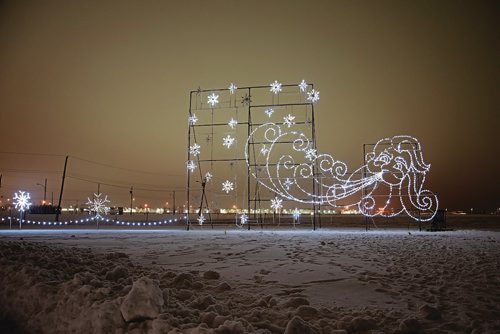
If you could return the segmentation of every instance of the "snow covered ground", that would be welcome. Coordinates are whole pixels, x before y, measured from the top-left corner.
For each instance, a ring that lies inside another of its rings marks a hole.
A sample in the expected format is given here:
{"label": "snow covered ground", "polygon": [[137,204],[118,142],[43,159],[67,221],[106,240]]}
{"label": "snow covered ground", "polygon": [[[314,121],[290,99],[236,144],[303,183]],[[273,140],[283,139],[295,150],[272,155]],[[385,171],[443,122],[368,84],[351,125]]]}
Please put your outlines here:
{"label": "snow covered ground", "polygon": [[296,230],[270,230],[260,231],[209,229],[187,231],[175,230],[74,230],[0,230],[0,307],[4,318],[13,321],[13,330],[25,329],[31,332],[62,333],[71,332],[100,333],[123,332],[146,333],[321,333],[381,332],[392,333],[500,332],[500,232],[469,230],[434,233],[392,229],[364,231],[348,229]]}

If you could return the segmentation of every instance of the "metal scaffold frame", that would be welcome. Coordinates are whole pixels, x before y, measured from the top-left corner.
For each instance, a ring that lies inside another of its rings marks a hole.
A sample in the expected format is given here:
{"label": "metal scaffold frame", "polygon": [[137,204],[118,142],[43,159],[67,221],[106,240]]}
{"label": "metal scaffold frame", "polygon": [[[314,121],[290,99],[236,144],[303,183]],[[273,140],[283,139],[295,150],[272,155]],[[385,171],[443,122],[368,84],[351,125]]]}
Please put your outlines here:
{"label": "metal scaffold frame", "polygon": [[[187,170],[187,200],[186,204],[187,230],[196,221],[201,225],[208,221],[211,226],[220,221],[221,206],[213,208],[214,198],[221,197],[221,173],[216,170],[220,165],[239,166],[243,163],[245,167],[236,171],[234,186],[246,183],[245,189],[235,189],[225,193],[242,205],[234,211],[236,225],[250,229],[252,225],[280,224],[282,220],[281,212],[286,210],[274,209],[268,219],[269,205],[275,194],[267,189],[262,189],[259,177],[259,170],[262,164],[259,160],[259,151],[264,144],[259,138],[255,138],[253,134],[260,126],[266,125],[273,113],[275,119],[287,114],[292,115],[294,128],[298,128],[311,139],[312,148],[316,151],[316,142],[314,104],[306,100],[306,96],[298,84],[280,84],[280,94],[272,94],[269,85],[239,87],[235,92],[230,88],[205,90],[199,89],[190,92],[188,121]],[[311,225],[314,230],[320,223],[320,204],[314,201],[306,206],[310,210]],[[308,180],[312,194],[317,195],[319,189],[313,177]],[[235,140],[235,147],[228,145],[227,149],[221,148],[227,138]],[[292,203],[296,205],[294,201],[283,199],[290,212]],[[224,204],[215,199],[216,205],[225,205],[229,207],[227,199]],[[206,135],[206,144],[201,144],[201,138]],[[291,144],[291,142],[282,141],[273,144]],[[317,166],[313,164],[313,174],[316,175]],[[286,122],[273,123],[284,127]],[[233,181],[225,174],[226,182]],[[313,84],[308,84],[308,88],[313,88]],[[238,122],[231,126],[230,121]],[[232,154],[228,156],[227,152],[231,150]],[[297,220],[294,214],[293,223]],[[246,182],[238,182],[244,178]],[[242,141],[246,142],[244,149]],[[196,220],[191,216],[196,214]],[[216,141],[222,138],[223,142]],[[282,219],[286,222],[291,219]]]}

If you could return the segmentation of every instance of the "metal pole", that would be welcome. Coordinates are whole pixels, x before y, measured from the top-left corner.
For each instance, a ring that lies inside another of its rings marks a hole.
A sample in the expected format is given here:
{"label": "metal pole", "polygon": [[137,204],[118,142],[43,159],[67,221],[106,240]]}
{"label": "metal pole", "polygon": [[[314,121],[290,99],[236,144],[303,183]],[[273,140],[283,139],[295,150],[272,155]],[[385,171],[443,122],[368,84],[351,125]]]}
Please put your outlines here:
{"label": "metal pole", "polygon": [[[366,144],[363,144],[363,179],[367,178],[366,177]],[[365,231],[368,231],[368,218],[365,213],[364,215],[365,217]],[[364,198],[366,193],[365,188],[364,186],[362,189],[362,194],[364,200]]]}
{"label": "metal pole", "polygon": [[44,187],[44,196],[43,200],[44,202],[44,206],[46,203],[46,196],[47,182],[47,178],[45,178]]}
{"label": "metal pole", "polygon": [[176,213],[176,209],[175,196],[175,191],[173,191],[173,215],[177,214]]}
{"label": "metal pole", "polygon": [[[248,137],[249,139],[252,128],[251,107],[251,88],[248,88],[248,102],[247,135],[247,139]],[[250,167],[251,166],[247,165],[247,204],[248,216],[250,217],[251,204],[250,203]],[[250,157],[250,145],[248,145],[247,148],[247,156]],[[248,231],[251,228],[250,219],[247,224],[248,226]]]}
{"label": "metal pole", "polygon": [[132,185],[129,192],[130,194],[130,215],[132,215],[133,209],[133,187]]}
{"label": "metal pole", "polygon": [[[186,228],[189,232],[190,228],[189,211],[190,199],[190,171],[186,169],[187,173],[187,216],[186,214],[187,220],[186,222],[187,224]],[[191,126],[195,126],[194,125],[193,123],[192,125],[190,120],[188,123],[188,135],[187,156],[187,162],[191,161],[190,160],[190,154],[191,134]],[[193,92],[190,92],[189,107],[189,117],[192,117],[192,96]]]}
{"label": "metal pole", "polygon": [[70,156],[66,156],[65,159],[64,168],[62,178],[61,187],[58,204],[55,221],[58,222],[59,220],[59,216],[61,212],[61,205],[64,187],[66,174],[68,158]]}
{"label": "metal pole", "polygon": [[[315,180],[317,169],[317,160],[316,160],[313,166],[313,176],[312,180],[313,184],[313,194],[315,197],[313,200],[313,230],[316,230],[316,224],[318,212],[318,206],[316,202],[317,194],[316,180]],[[312,104],[311,103],[312,131],[313,149],[316,150],[317,148],[316,144],[315,123],[314,105]],[[311,85],[313,89],[313,87],[315,86]],[[320,227],[321,229],[321,224]]]}

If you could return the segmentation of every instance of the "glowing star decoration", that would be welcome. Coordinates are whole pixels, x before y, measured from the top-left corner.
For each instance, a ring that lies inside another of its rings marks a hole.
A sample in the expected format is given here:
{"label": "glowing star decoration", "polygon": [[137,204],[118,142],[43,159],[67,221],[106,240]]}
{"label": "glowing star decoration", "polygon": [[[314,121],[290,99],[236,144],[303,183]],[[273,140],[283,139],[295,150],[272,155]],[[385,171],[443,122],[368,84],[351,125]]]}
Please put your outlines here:
{"label": "glowing star decoration", "polygon": [[294,185],[293,184],[293,180],[292,182],[291,178],[286,178],[286,179],[283,184],[284,187],[288,190],[290,190],[290,186]]}
{"label": "glowing star decoration", "polygon": [[234,118],[230,118],[232,119],[228,122],[228,126],[232,128],[233,129],[235,128],[238,123]]}
{"label": "glowing star decoration", "polygon": [[205,178],[204,176],[206,182],[212,181],[211,180],[213,176],[210,172],[206,172],[205,174]]}
{"label": "glowing star decoration", "polygon": [[32,203],[30,201],[30,194],[24,191],[18,191],[18,192],[14,194],[13,201],[13,203],[16,209],[20,211],[25,211],[30,207]]}
{"label": "glowing star decoration", "polygon": [[235,138],[234,138],[229,135],[228,135],[224,138],[223,139],[223,146],[224,146],[229,149],[233,144],[235,140]]}
{"label": "glowing star decoration", "polygon": [[277,94],[282,91],[282,84],[277,81],[274,81],[274,82],[270,84],[270,91],[274,93],[275,94]]}
{"label": "glowing star decoration", "polygon": [[200,145],[199,145],[196,143],[192,145],[191,144],[189,152],[193,155],[196,156],[200,154]]}
{"label": "glowing star decoration", "polygon": [[300,217],[300,213],[301,214],[299,210],[297,209],[299,208],[295,208],[293,211],[293,217],[295,221],[298,221]]}
{"label": "glowing star decoration", "polygon": [[188,120],[191,125],[195,125],[197,123],[198,119],[196,115],[194,114],[188,118]]}
{"label": "glowing star decoration", "polygon": [[270,108],[269,108],[264,111],[269,118],[271,117],[274,112],[274,109]]}
{"label": "glowing star decoration", "polygon": [[207,101],[207,102],[212,108],[217,104],[220,102],[218,100],[219,96],[214,93],[208,96]]}
{"label": "glowing star decoration", "polygon": [[271,199],[271,208],[275,211],[276,211],[283,207],[282,204],[282,199],[277,197],[273,198],[275,199]]}
{"label": "glowing star decoration", "polygon": [[238,87],[233,83],[231,83],[228,88],[231,94],[234,94]]}
{"label": "glowing star decoration", "polygon": [[301,92],[306,92],[308,86],[307,82],[303,79],[298,86]]}
{"label": "glowing star decoration", "polygon": [[226,180],[226,181],[222,183],[222,190],[226,192],[227,195],[229,192],[234,190],[234,184],[228,180]]}
{"label": "glowing star decoration", "polygon": [[269,150],[265,144],[263,144],[260,150],[261,154],[266,155]]}
{"label": "glowing star decoration", "polygon": [[198,218],[197,217],[197,222],[198,220],[199,225],[203,225],[203,223],[204,223],[206,219],[203,214],[200,214]]}
{"label": "glowing star decoration", "polygon": [[289,128],[294,124],[295,124],[294,120],[295,118],[296,117],[290,114],[289,114],[283,118],[284,125],[288,126]]}
{"label": "glowing star decoration", "polygon": [[107,203],[111,202],[107,199],[107,195],[103,198],[101,198],[102,193],[96,194],[94,193],[93,199],[88,198],[88,200],[86,204],[88,205],[91,212],[95,212],[96,216],[97,217],[101,217],[101,213],[106,215],[109,211],[109,207],[106,206],[106,202]]}
{"label": "glowing star decoration", "polygon": [[197,167],[194,161],[193,160],[189,160],[187,163],[187,169],[191,172],[193,172]]}
{"label": "glowing star decoration", "polygon": [[319,93],[320,92],[313,89],[311,91],[307,92],[308,98],[307,96],[307,100],[313,103],[316,103],[320,98]]}
{"label": "glowing star decoration", "polygon": [[[356,169],[350,169],[347,165],[328,154],[311,151],[314,143],[302,133],[288,130],[287,126],[274,123],[266,123],[257,127],[249,134],[245,148],[245,158],[251,175],[258,180],[259,184],[275,194],[276,198],[272,202],[274,208],[280,198],[305,204],[330,205],[334,207],[348,207],[357,206],[357,211],[368,217],[382,216],[391,217],[401,214],[405,214],[418,221],[431,221],[435,215],[439,205],[437,196],[423,186],[431,166],[423,160],[421,145],[415,137],[403,135],[380,139],[365,156],[366,164]],[[269,148],[269,152],[257,163],[250,164],[248,145],[257,141]],[[276,143],[285,143],[290,146],[280,145],[275,155]],[[280,182],[288,178],[294,186],[293,188],[289,182]],[[307,182],[310,186],[305,186]]]}

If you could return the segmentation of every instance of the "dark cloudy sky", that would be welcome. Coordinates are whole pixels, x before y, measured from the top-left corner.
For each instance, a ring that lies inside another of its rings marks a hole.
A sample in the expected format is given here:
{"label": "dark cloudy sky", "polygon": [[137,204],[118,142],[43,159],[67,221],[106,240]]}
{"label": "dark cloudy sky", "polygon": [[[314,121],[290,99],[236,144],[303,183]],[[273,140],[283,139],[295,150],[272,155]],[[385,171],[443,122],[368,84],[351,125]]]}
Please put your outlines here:
{"label": "dark cloudy sky", "polygon": [[[362,144],[397,134],[409,134],[421,139],[425,161],[432,164],[427,187],[440,196],[441,206],[451,209],[500,208],[500,153],[499,34],[500,11],[497,1],[109,1],[0,1],[0,103],[1,151],[68,155],[146,173],[116,170],[70,158],[69,168],[73,176],[88,179],[99,177],[102,182],[147,188],[180,189],[184,186],[189,92],[198,88],[226,87],[231,81],[241,86],[268,84],[276,79],[284,83],[298,83],[303,77],[322,93],[316,110],[318,149],[347,162],[354,169],[362,165]],[[49,177],[49,190],[57,194],[64,157],[24,156],[1,153],[0,171],[3,175],[2,196],[9,196],[17,188],[31,189],[39,198],[41,187],[35,185]],[[74,179],[68,184],[68,201],[84,200],[94,186]],[[150,191],[142,193],[143,201],[168,201],[167,193]],[[119,193],[126,199],[129,191],[125,187]]]}

